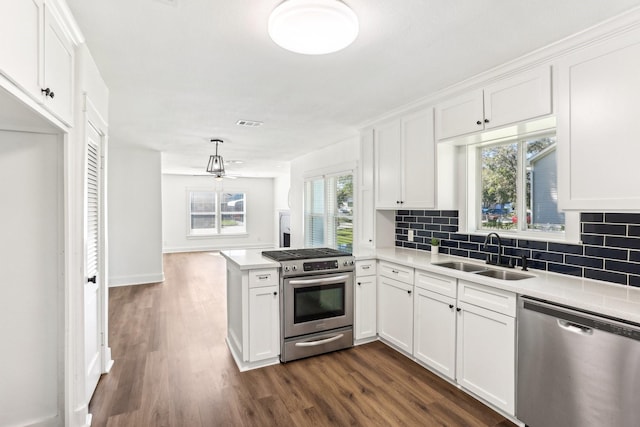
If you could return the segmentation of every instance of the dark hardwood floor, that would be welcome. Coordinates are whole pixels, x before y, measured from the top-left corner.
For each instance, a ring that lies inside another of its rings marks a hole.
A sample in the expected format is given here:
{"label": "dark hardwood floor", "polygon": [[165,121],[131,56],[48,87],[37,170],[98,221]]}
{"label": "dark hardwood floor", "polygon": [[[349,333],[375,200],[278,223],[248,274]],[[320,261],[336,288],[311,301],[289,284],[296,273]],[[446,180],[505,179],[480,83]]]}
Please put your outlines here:
{"label": "dark hardwood floor", "polygon": [[109,339],[115,363],[110,373],[102,376],[90,405],[93,416],[92,426],[186,426],[494,426],[514,426],[508,420],[380,342],[373,343],[334,353],[241,373],[237,369],[224,341],[226,332],[225,261],[219,254],[205,253],[164,255],[165,283],[111,288],[109,300]]}

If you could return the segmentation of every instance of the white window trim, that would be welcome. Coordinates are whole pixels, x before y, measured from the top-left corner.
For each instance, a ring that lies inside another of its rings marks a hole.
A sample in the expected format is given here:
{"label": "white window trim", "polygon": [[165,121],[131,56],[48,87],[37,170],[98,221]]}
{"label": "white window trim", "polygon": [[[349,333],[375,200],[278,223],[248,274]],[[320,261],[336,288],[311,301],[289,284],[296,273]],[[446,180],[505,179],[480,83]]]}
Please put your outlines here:
{"label": "white window trim", "polygon": [[[481,176],[479,144],[469,144],[461,152],[465,159],[467,179],[460,181],[465,182],[463,192],[467,196],[461,201],[464,205],[464,218],[461,214],[459,232],[464,233],[484,236],[497,230],[482,229],[478,227],[479,213],[476,208],[478,199],[481,195],[479,185],[481,181]],[[580,244],[580,213],[573,211],[563,211],[565,215],[565,233],[536,231],[523,231],[498,230],[500,236],[507,238],[525,240],[563,243]],[[535,136],[535,133],[520,135],[495,142],[521,141],[522,139]],[[524,189],[519,185],[517,198],[522,200]],[[539,133],[539,135],[549,134],[549,131]],[[518,167],[523,167],[521,161]]]}
{"label": "white window trim", "polygon": [[[186,238],[190,240],[192,239],[197,240],[201,239],[224,238],[245,237],[250,234],[246,231],[247,215],[247,205],[246,200],[248,192],[243,189],[234,189],[230,190],[218,189],[213,189],[209,187],[191,187],[186,189],[186,193],[185,197],[186,203]],[[216,231],[204,234],[193,234],[191,231],[191,213],[190,196],[192,192],[209,192],[216,193]],[[221,233],[221,221],[222,213],[220,207],[222,193],[243,193],[245,196],[244,210],[245,222],[245,231],[237,233]]]}
{"label": "white window trim", "polygon": [[[351,216],[353,227],[353,233],[352,248],[355,253],[357,241],[357,226],[358,211],[357,184],[357,163],[352,162],[348,162],[317,170],[309,171],[303,175],[303,222],[302,226],[303,234],[303,243],[306,247],[307,238],[306,233],[306,202],[305,198],[306,194],[306,182],[320,179],[325,179],[335,176],[352,175],[353,196],[355,212]],[[325,224],[323,238],[326,246],[329,240],[328,219],[329,215],[328,211],[327,194],[328,188],[325,184],[324,193],[325,200],[324,207],[323,216]]]}

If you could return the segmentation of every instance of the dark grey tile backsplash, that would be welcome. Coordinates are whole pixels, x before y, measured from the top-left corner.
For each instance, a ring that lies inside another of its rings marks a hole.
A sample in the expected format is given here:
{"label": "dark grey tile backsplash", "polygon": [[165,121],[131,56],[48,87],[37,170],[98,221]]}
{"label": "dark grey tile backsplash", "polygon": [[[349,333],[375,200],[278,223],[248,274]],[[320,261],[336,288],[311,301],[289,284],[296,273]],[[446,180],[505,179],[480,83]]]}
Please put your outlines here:
{"label": "dark grey tile backsplash", "polygon": [[[617,284],[640,287],[640,214],[630,213],[581,213],[581,245],[577,245],[519,239],[502,238],[505,260],[520,266],[522,256],[527,256],[529,268],[611,282]],[[408,210],[400,210],[396,212],[395,246],[430,251],[430,239],[434,237],[441,240],[441,253],[476,259],[485,260],[488,252],[497,254],[497,245],[488,245],[483,247],[485,237],[481,235],[458,233],[458,211]],[[414,242],[408,242],[408,233],[410,229],[414,230]]]}

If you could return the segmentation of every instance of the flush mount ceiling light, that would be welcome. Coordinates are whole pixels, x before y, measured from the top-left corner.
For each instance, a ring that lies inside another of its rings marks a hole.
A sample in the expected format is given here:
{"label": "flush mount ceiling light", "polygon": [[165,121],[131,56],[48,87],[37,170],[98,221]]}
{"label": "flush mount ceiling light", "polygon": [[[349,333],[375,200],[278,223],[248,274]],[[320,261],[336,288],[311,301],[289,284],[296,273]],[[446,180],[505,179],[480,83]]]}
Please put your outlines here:
{"label": "flush mount ceiling light", "polygon": [[218,145],[224,142],[219,139],[211,139],[211,142],[216,144],[216,150],[215,155],[211,155],[209,159],[208,165],[206,171],[211,174],[215,175],[216,179],[222,178],[225,174],[224,161],[222,156],[218,154]]}
{"label": "flush mount ceiling light", "polygon": [[358,35],[359,28],[358,19],[354,12],[344,3],[338,0],[286,0],[274,9],[269,18],[268,29],[269,35],[275,43],[286,49],[297,53],[315,55],[331,53],[343,49],[352,43]]}

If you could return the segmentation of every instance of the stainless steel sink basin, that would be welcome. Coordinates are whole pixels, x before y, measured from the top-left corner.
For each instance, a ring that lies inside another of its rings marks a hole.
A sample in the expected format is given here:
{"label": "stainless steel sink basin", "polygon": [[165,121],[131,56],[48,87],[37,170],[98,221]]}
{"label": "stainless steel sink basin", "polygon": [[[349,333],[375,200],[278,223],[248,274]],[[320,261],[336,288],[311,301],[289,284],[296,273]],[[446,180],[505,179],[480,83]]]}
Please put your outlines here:
{"label": "stainless steel sink basin", "polygon": [[478,272],[487,270],[487,268],[483,266],[469,263],[459,262],[445,262],[441,263],[434,263],[434,265],[438,266],[457,270],[467,272]]}
{"label": "stainless steel sink basin", "polygon": [[511,271],[487,269],[488,270],[474,272],[475,274],[493,278],[503,280],[520,280],[535,277],[528,275],[519,273]]}

